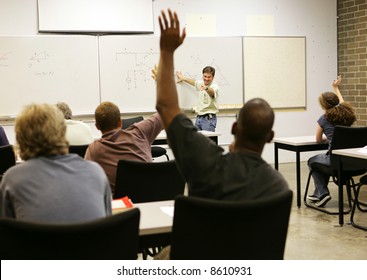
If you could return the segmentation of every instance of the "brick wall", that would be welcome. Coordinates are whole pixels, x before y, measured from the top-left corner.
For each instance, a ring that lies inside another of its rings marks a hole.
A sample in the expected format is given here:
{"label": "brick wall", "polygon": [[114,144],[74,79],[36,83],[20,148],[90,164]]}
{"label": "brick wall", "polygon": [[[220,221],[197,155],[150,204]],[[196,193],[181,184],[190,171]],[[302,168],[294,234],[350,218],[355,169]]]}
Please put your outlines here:
{"label": "brick wall", "polygon": [[338,73],[343,74],[343,80],[340,89],[345,100],[351,103],[355,108],[357,115],[357,125],[367,126],[367,0],[337,0],[338,28]]}

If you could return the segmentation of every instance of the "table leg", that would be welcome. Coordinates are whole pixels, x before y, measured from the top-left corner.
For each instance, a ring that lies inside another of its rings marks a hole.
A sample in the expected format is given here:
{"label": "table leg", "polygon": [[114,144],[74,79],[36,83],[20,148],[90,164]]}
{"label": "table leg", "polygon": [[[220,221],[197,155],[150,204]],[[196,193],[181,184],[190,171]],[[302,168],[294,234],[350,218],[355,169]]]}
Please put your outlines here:
{"label": "table leg", "polygon": [[278,147],[277,143],[274,143],[274,159],[275,161],[274,166],[277,171],[278,169]]}
{"label": "table leg", "polygon": [[342,161],[341,156],[338,156],[338,183],[339,181],[338,188],[338,192],[339,216],[339,225],[342,226],[343,226],[344,222],[343,195],[342,172]]}
{"label": "table leg", "polygon": [[300,164],[300,152],[298,151],[296,151],[296,180],[297,200],[297,207],[300,208],[301,204],[301,187]]}

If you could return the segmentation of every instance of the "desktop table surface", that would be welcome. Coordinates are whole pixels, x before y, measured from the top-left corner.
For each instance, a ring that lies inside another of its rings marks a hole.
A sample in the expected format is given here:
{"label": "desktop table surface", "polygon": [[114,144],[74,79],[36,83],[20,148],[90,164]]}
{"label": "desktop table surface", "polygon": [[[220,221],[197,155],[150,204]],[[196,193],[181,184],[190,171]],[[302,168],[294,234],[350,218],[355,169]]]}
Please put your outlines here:
{"label": "desktop table surface", "polygon": [[[204,135],[208,137],[212,137],[219,136],[222,134],[219,132],[206,131],[202,130],[203,131],[198,131],[198,132],[203,134]],[[165,130],[162,130],[158,135],[156,138],[157,140],[166,139],[167,139],[167,135]]]}
{"label": "desktop table surface", "polygon": [[363,147],[359,148],[355,148],[343,149],[337,149],[332,151],[332,153],[337,155],[344,156],[359,158],[363,159],[367,159],[367,148]]}
{"label": "desktop table surface", "polygon": [[172,228],[173,219],[173,215],[171,216],[162,210],[167,210],[173,214],[174,200],[168,200],[166,201],[158,201],[154,202],[138,203],[134,204],[134,208],[139,208],[141,213],[139,231],[139,235],[146,235],[164,233],[171,232]]}
{"label": "desktop table surface", "polygon": [[316,138],[315,135],[310,135],[312,136],[305,136],[289,137],[275,138],[274,137],[273,142],[277,143],[290,144],[288,145],[300,146],[304,145],[313,144],[317,145],[318,144],[323,144],[327,142],[322,142],[320,143],[316,142]]}

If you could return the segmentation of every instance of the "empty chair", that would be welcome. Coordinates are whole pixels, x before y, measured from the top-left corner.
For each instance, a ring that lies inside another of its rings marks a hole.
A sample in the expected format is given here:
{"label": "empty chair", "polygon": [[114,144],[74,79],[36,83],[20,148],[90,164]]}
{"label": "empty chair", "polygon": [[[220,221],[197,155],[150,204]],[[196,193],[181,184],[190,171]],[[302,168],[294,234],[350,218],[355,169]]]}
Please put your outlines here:
{"label": "empty chair", "polygon": [[[119,160],[117,168],[114,198],[115,199],[127,196],[131,199],[133,203],[138,203],[168,200],[173,200],[177,196],[184,193],[185,182],[178,170],[174,161],[152,162],[143,162],[124,160]],[[154,256],[162,248],[146,248],[142,245],[141,251],[145,260],[147,255]]]}
{"label": "empty chair", "polygon": [[180,196],[176,198],[175,203],[170,259],[187,259],[208,260],[212,259],[227,260],[235,259],[248,260],[268,260],[283,259],[292,200],[292,191],[288,190],[271,197],[241,202],[231,201],[221,201],[210,199]]}
{"label": "empty chair", "polygon": [[174,161],[152,162],[143,162],[124,160],[119,160],[117,168],[115,189],[114,198],[119,198],[127,196],[135,203],[147,202],[154,201],[173,200],[176,196],[184,193],[185,182],[182,176],[179,172]]}
{"label": "empty chair", "polygon": [[0,240],[7,241],[2,243],[0,253],[1,260],[10,259],[19,259],[23,260],[32,259],[45,260],[52,259],[57,260],[61,259],[70,260],[108,260],[137,259],[140,212],[136,207],[132,209],[115,215],[89,222],[77,224],[44,224],[22,221],[11,219],[0,219]]}
{"label": "empty chair", "polygon": [[86,151],[89,145],[87,144],[85,145],[70,145],[69,148],[69,153],[73,153],[77,154],[83,158],[84,158]]}
{"label": "empty chair", "polygon": [[[157,158],[163,156],[165,156],[169,161],[169,157],[165,148],[158,146],[152,146],[151,148],[152,156],[153,158]],[[142,116],[138,116],[136,117],[128,118],[126,119],[122,119],[122,128],[125,129],[126,129],[133,124],[142,121],[144,118]]]}
{"label": "empty chair", "polygon": [[157,146],[153,145],[152,147],[151,145],[151,150],[153,159],[156,158],[163,156],[165,156],[167,160],[168,161],[169,161],[169,157],[167,153],[167,150],[164,148],[160,146]]}
{"label": "empty chair", "polygon": [[132,124],[142,121],[144,118],[142,116],[138,116],[136,117],[129,118],[125,119],[122,119],[122,129],[126,129],[132,125]]}
{"label": "empty chair", "polygon": [[346,186],[347,195],[349,208],[342,212],[345,214],[351,212],[352,204],[351,189],[354,189],[357,185],[354,181],[353,177],[363,175],[367,170],[363,161],[359,159],[350,157],[343,159],[343,170],[342,174],[343,182],[338,182],[338,171],[339,163],[338,156],[333,154],[333,150],[340,149],[364,147],[367,143],[367,127],[356,127],[338,126],[335,127],[330,149],[330,165],[326,165],[319,163],[315,163],[311,165],[304,196],[304,202],[306,206],[328,214],[339,214],[339,210],[335,211],[329,210],[325,207],[318,207],[307,201],[308,190],[312,173],[314,171],[320,172],[329,175],[334,183],[338,186],[338,194],[340,189],[343,191],[343,186]]}
{"label": "empty chair", "polygon": [[12,145],[7,145],[5,146],[0,146],[0,176],[4,174],[8,169],[16,164],[16,159],[13,147]]}

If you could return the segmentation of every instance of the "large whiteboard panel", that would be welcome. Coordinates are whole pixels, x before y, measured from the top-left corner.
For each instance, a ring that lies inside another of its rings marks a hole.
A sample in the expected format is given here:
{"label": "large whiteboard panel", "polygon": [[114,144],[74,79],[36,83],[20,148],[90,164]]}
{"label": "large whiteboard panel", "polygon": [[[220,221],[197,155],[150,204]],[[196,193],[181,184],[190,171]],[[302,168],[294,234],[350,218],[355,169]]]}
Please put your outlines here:
{"label": "large whiteboard panel", "polygon": [[[101,100],[115,102],[122,112],[148,112],[155,111],[156,89],[155,82],[151,77],[151,70],[159,61],[159,38],[152,36],[147,37],[139,36],[101,36],[100,41],[100,56]],[[210,65],[216,68],[215,82],[219,85],[219,104],[234,104],[243,103],[242,68],[242,37],[211,37],[205,38],[188,37],[175,53],[175,68],[191,78],[201,79],[204,66]],[[193,108],[197,102],[197,93],[194,88],[186,84],[178,84],[180,108]]]}
{"label": "large whiteboard panel", "polygon": [[59,101],[67,102],[75,114],[88,114],[93,113],[100,100],[99,92],[98,59],[98,41],[96,37],[84,36],[0,36],[0,79],[1,89],[0,116],[16,116],[25,104],[44,102],[55,103]]}
{"label": "large whiteboard panel", "polygon": [[152,0],[38,0],[39,32],[115,32],[138,33],[153,33],[153,7]]}
{"label": "large whiteboard panel", "polygon": [[306,106],[306,50],[305,37],[244,37],[244,80],[245,88],[244,93],[245,101],[255,97],[261,97],[267,100],[273,108],[302,108]]}

